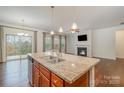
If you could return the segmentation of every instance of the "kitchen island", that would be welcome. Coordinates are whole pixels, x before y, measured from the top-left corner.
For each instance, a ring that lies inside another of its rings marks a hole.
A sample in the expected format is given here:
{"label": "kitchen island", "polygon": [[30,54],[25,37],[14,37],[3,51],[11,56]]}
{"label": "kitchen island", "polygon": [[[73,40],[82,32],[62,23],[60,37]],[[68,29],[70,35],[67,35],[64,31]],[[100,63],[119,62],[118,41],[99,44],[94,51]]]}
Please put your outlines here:
{"label": "kitchen island", "polygon": [[94,76],[93,75],[93,69],[95,65],[99,62],[99,59],[85,57],[73,55],[67,54],[62,53],[61,61],[55,62],[50,60],[46,53],[32,53],[34,54],[29,54],[28,57],[29,62],[28,71],[29,83],[30,81],[31,86],[38,87],[84,87],[93,86],[93,84],[94,80],[92,80]]}

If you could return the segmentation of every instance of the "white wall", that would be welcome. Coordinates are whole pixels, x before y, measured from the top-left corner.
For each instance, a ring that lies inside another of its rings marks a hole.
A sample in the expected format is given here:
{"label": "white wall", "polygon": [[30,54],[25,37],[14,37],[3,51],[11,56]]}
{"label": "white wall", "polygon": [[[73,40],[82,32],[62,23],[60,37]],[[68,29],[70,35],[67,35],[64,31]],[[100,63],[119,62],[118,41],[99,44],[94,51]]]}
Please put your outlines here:
{"label": "white wall", "polygon": [[115,31],[113,29],[109,28],[110,29],[102,29],[93,31],[93,56],[95,57],[106,58],[111,59],[115,59],[116,58],[115,45]]}
{"label": "white wall", "polygon": [[116,57],[116,32],[120,30],[123,30],[124,29],[124,25],[117,25],[119,26],[115,26],[107,28],[95,30],[93,31],[93,35],[92,42],[93,40],[92,44],[93,42],[93,46],[92,50],[93,48],[92,52],[93,50],[93,56],[95,57],[99,57],[103,58],[114,59],[115,61]]}
{"label": "white wall", "polygon": [[[71,33],[67,35],[67,53],[76,54],[77,54],[77,47],[81,47],[80,46],[84,47],[88,47],[88,56],[91,56],[92,52],[91,54],[92,50],[91,52],[91,47],[92,43],[91,45],[92,41],[91,39],[92,37],[91,30],[86,30],[88,31],[82,31],[78,33],[72,33],[74,34]],[[87,36],[88,40],[86,41],[78,41],[78,35],[84,35],[82,34],[87,34]]]}
{"label": "white wall", "polygon": [[[75,54],[75,47],[78,43],[79,46],[80,44],[83,45],[87,45],[91,46],[91,53],[93,54],[90,54],[94,57],[99,57],[101,58],[114,59],[115,61],[116,57],[116,31],[124,29],[124,25],[120,25],[112,27],[101,29],[94,30],[90,31],[92,30],[86,31],[82,31],[78,34],[83,34],[87,33],[89,37],[87,38],[90,38],[88,42],[77,42],[77,34],[71,34],[67,35],[67,51],[68,53],[72,53]],[[121,49],[123,47],[122,43],[121,45]],[[121,56],[124,52],[122,54],[122,50],[121,52]],[[123,35],[123,39],[124,41],[124,37]]]}
{"label": "white wall", "polygon": [[117,31],[116,34],[116,54],[117,58],[124,58],[124,30],[120,30],[122,31]]}

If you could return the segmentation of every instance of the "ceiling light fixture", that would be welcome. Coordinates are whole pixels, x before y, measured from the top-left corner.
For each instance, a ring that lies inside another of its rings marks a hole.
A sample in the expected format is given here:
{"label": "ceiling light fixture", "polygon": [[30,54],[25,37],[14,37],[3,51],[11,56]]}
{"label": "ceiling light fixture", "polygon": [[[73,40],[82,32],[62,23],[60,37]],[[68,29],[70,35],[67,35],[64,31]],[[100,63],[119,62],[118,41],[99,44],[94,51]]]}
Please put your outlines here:
{"label": "ceiling light fixture", "polygon": [[79,31],[77,24],[75,22],[72,24],[71,31],[72,33],[76,32],[80,32]]}
{"label": "ceiling light fixture", "polygon": [[17,35],[22,36],[30,36],[28,34],[22,33],[17,33]]}
{"label": "ceiling light fixture", "polygon": [[[78,27],[76,23],[77,22],[74,22],[73,22],[72,26],[70,30],[72,33],[79,32],[80,29]],[[76,15],[77,13],[76,9],[77,11],[77,9],[75,7],[75,13]],[[74,21],[75,21],[76,20],[76,16],[75,14],[75,18]]]}
{"label": "ceiling light fixture", "polygon": [[59,30],[60,33],[64,32],[63,31],[62,27],[60,27]]}
{"label": "ceiling light fixture", "polygon": [[[51,6],[51,29],[54,29],[53,28],[53,22],[54,10],[54,6]],[[54,35],[54,31],[52,30],[51,30],[50,34],[53,35]]]}
{"label": "ceiling light fixture", "polygon": [[28,34],[24,34],[24,36],[30,36]]}
{"label": "ceiling light fixture", "polygon": [[[22,36],[29,36],[29,34],[25,33],[17,33],[17,35]],[[24,28],[24,19],[21,20],[22,22]]]}
{"label": "ceiling light fixture", "polygon": [[23,33],[17,33],[17,35],[22,36],[25,34]]}

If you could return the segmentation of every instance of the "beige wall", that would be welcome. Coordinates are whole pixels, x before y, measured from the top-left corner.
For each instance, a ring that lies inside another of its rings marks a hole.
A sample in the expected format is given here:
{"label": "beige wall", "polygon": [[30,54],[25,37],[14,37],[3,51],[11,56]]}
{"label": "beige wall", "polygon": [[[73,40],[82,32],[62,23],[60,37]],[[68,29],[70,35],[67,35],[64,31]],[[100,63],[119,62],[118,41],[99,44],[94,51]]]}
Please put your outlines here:
{"label": "beige wall", "polygon": [[120,30],[122,31],[117,31],[116,34],[116,57],[119,58],[124,58],[124,30]]}

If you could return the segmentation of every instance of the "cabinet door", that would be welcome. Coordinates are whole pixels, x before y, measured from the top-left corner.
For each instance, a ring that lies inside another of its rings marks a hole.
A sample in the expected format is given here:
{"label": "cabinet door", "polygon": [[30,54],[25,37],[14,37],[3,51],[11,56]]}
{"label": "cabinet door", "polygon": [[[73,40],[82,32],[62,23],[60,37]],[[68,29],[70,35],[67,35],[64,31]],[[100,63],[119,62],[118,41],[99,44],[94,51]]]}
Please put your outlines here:
{"label": "cabinet door", "polygon": [[64,84],[63,80],[56,75],[52,73],[51,76],[51,80],[52,86],[61,87],[65,86],[64,85],[63,82]]}
{"label": "cabinet door", "polygon": [[38,71],[37,67],[34,66],[34,71],[33,75],[34,73],[33,80],[33,86],[35,87],[39,87],[39,69]]}
{"label": "cabinet door", "polygon": [[88,87],[89,85],[89,75],[88,77],[89,73],[88,71],[87,73],[82,76],[77,80],[71,84],[70,84],[66,82],[65,83],[65,87]]}
{"label": "cabinet door", "polygon": [[51,87],[57,87],[52,83],[51,83]]}
{"label": "cabinet door", "polygon": [[50,80],[48,80],[41,72],[40,75],[40,85],[39,83],[40,87],[50,87]]}

